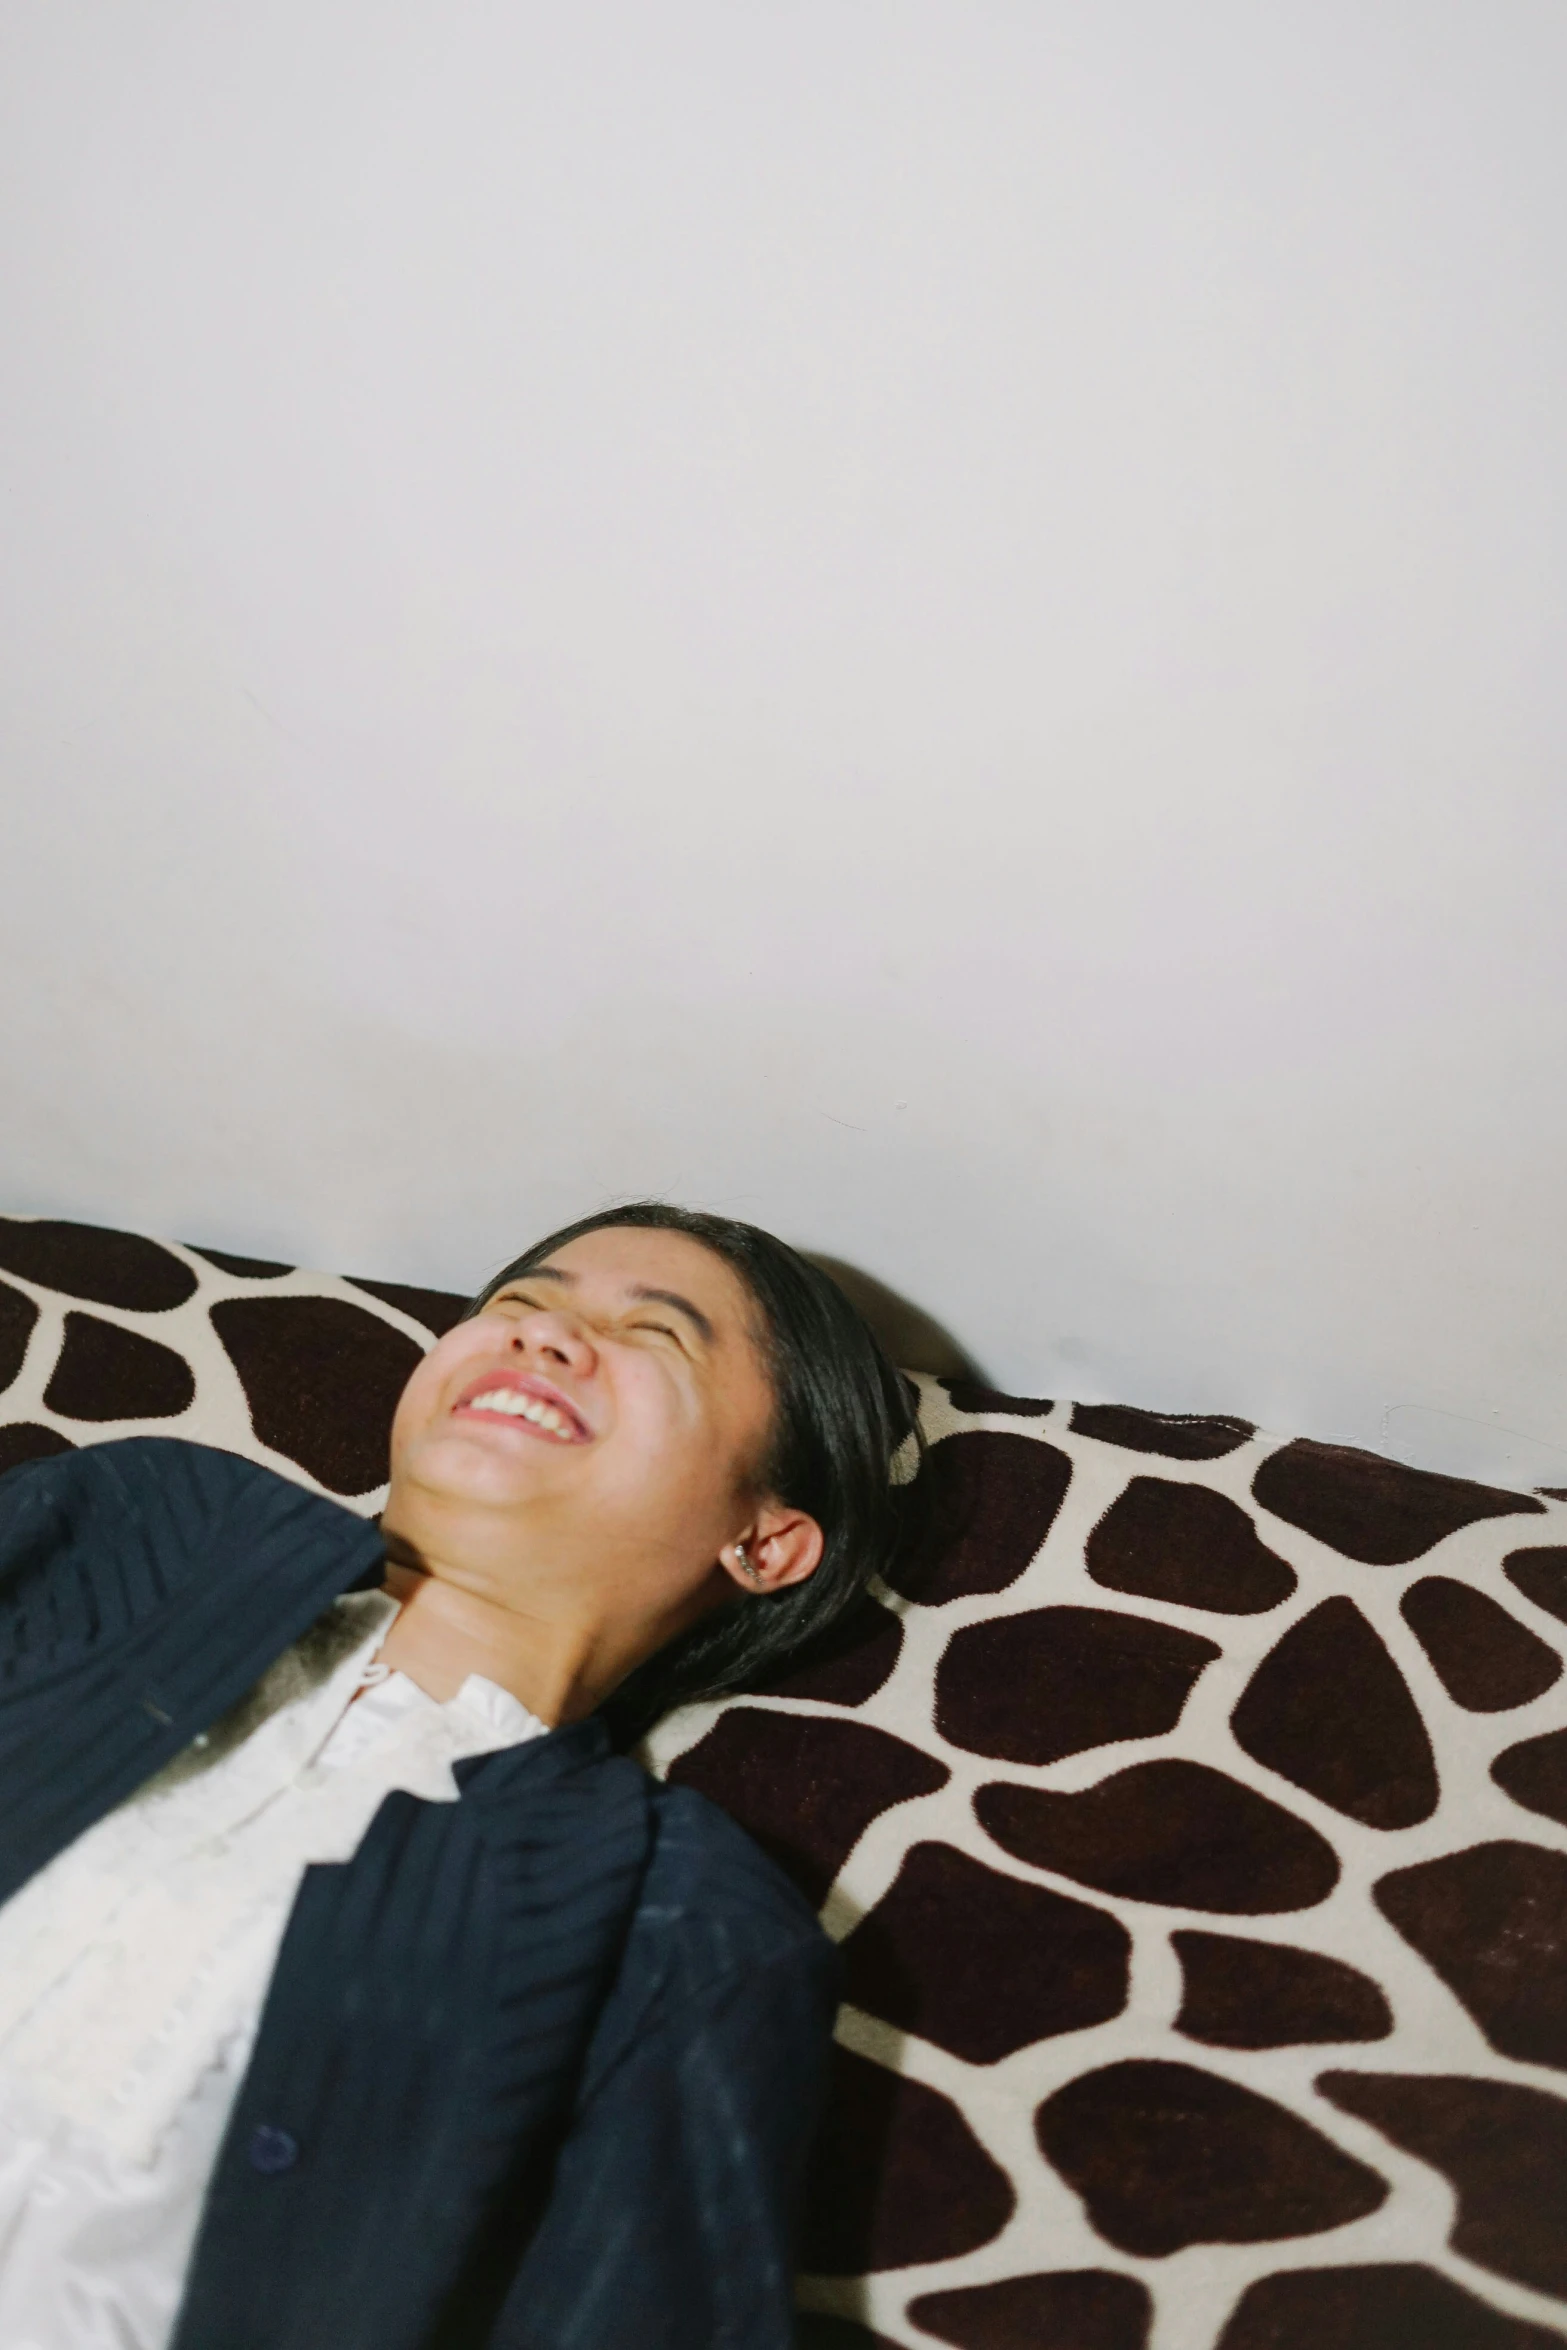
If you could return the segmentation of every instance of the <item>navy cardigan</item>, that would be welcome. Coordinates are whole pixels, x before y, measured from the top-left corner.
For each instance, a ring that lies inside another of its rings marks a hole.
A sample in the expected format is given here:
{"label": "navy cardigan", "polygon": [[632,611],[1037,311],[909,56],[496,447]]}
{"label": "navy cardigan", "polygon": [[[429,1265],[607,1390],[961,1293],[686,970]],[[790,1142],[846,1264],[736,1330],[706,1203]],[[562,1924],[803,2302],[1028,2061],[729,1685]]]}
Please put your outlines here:
{"label": "navy cardigan", "polygon": [[[350,1862],[309,1867],[293,1908],[193,2252],[172,2350],[784,2350],[792,2338],[790,2229],[819,2100],[837,1988],[836,1956],[804,1902],[737,1828],[699,1796],[651,1781],[592,1720],[518,1747],[457,1762],[458,1803],[388,1795]],[[127,1439],[19,1467],[0,1486],[0,1901],[229,1709],[340,1593],[379,1584],[384,1552],[375,1527],[240,1457],[167,1439]]]}

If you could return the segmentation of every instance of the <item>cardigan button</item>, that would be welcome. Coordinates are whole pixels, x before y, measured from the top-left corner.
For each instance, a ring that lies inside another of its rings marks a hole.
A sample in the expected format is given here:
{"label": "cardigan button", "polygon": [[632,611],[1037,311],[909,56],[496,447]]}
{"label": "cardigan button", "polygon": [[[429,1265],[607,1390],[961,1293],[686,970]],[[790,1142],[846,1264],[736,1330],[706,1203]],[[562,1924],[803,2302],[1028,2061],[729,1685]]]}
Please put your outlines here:
{"label": "cardigan button", "polygon": [[271,2125],[262,2124],[253,2129],[247,2151],[250,2164],[259,2173],[265,2176],[280,2175],[293,2167],[298,2159],[299,2149],[296,2139],[287,2131]]}

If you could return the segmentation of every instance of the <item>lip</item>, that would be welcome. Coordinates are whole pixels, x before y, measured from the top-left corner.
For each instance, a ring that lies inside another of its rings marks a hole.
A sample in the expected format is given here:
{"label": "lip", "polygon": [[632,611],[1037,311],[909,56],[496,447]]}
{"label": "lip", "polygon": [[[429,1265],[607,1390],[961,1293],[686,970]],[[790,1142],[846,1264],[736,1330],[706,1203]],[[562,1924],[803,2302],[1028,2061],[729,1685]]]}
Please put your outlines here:
{"label": "lip", "polygon": [[485,1372],[468,1383],[452,1407],[451,1416],[469,1418],[510,1429],[539,1441],[559,1445],[563,1439],[547,1433],[525,1419],[487,1412],[474,1414],[469,1407],[478,1396],[500,1389],[536,1398],[557,1410],[575,1433],[566,1442],[589,1443],[594,1437],[580,1410],[563,1391],[536,1375],[518,1372],[509,1368],[498,1368]]}

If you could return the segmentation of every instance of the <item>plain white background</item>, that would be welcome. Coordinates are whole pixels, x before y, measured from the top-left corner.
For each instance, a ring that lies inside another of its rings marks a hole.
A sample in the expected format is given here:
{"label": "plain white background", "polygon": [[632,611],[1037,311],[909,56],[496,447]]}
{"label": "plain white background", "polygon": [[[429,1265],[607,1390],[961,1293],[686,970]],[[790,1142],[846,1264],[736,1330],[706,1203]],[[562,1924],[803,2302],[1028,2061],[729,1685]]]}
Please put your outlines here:
{"label": "plain white background", "polygon": [[5,0],[0,68],[5,814],[0,870],[4,1202],[345,1269],[467,1287],[543,1226],[617,1195],[656,1190],[752,1217],[864,1267],[938,1316],[997,1379],[1028,1391],[1232,1411],[1509,1481],[1567,1483],[1564,679],[1567,19],[1554,0],[1057,0],[275,1]]}

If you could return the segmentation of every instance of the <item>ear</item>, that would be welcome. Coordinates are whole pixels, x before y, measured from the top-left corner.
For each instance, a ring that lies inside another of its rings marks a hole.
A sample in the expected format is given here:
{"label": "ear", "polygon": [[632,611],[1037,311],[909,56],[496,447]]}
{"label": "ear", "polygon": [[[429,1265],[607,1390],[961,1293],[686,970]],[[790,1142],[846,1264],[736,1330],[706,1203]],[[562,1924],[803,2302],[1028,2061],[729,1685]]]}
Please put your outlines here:
{"label": "ear", "polygon": [[[743,1591],[754,1593],[775,1592],[804,1581],[817,1569],[825,1545],[822,1530],[813,1516],[779,1503],[767,1502],[758,1507],[751,1522],[721,1553],[719,1563]],[[747,1576],[735,1550],[738,1543],[756,1574]]]}

